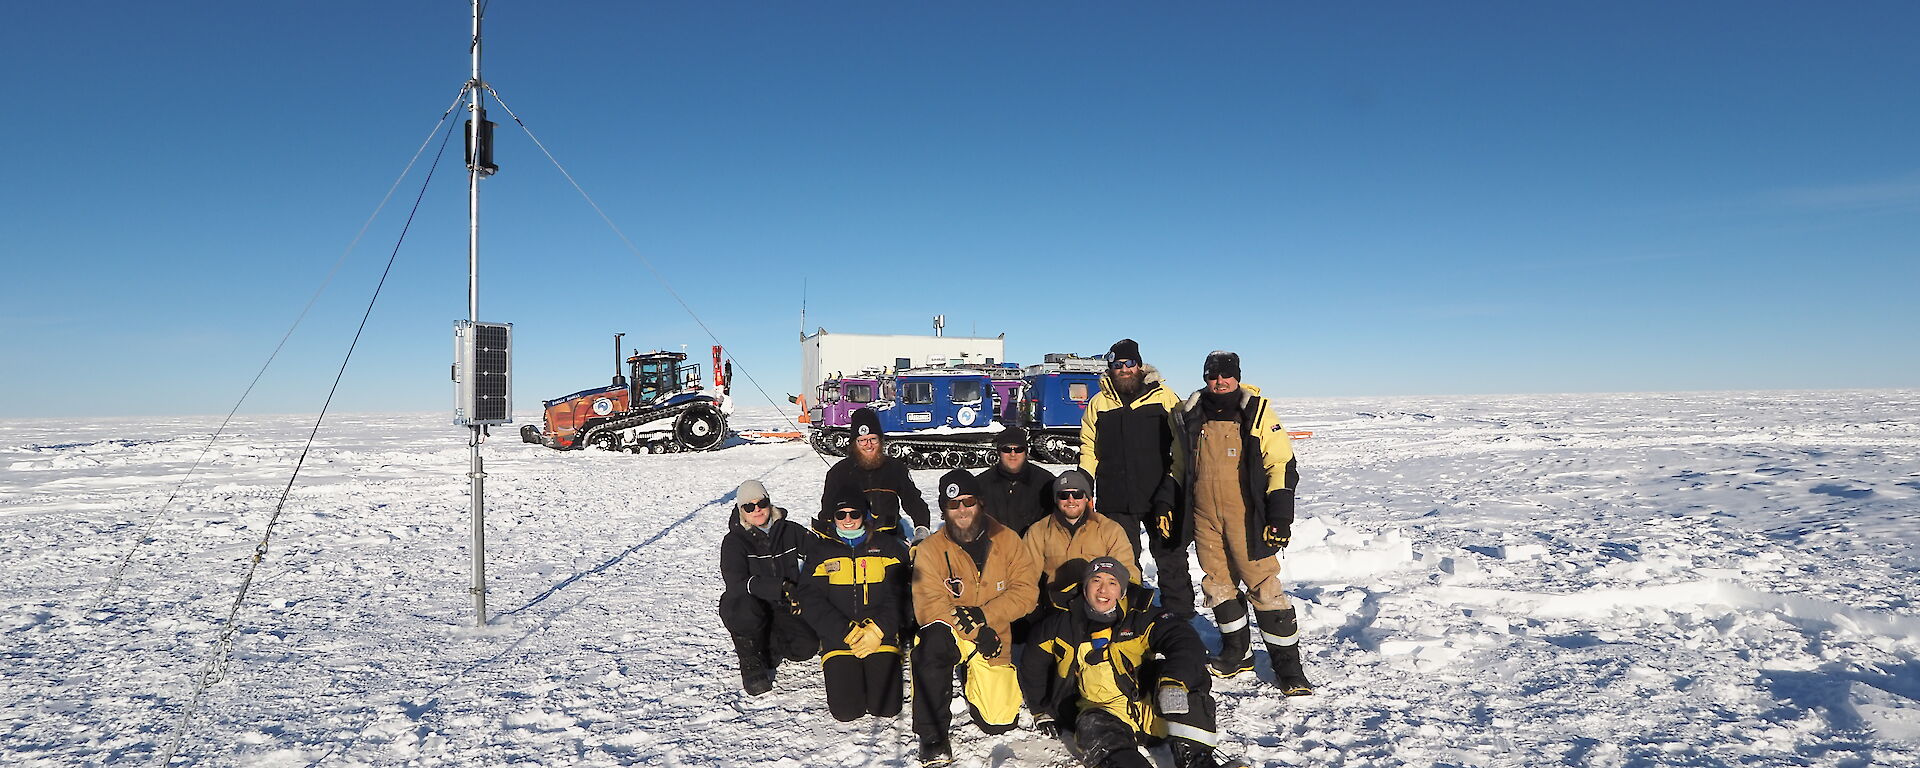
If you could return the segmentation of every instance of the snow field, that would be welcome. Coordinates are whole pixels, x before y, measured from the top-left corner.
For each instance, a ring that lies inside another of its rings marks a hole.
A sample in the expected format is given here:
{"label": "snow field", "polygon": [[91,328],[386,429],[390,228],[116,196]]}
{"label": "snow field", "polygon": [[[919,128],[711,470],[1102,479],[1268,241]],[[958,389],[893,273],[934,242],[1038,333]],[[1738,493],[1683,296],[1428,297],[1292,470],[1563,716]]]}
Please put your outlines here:
{"label": "snow field", "polygon": [[[1303,621],[1302,645],[1317,696],[1277,696],[1263,650],[1257,674],[1215,683],[1228,752],[1261,766],[1920,765],[1920,613],[1911,600],[1920,579],[1920,392],[1883,391],[1278,401],[1287,426],[1316,432],[1295,445],[1302,459],[1301,519],[1283,571]],[[549,451],[502,432],[487,444],[490,625],[472,627],[465,434],[437,414],[339,416],[322,430],[243,610],[233,658],[184,737],[182,756],[195,765],[911,765],[909,717],[838,724],[825,713],[817,661],[782,665],[774,694],[745,698],[717,615],[717,551],[734,485],[756,476],[799,518],[812,511],[826,466],[801,444],[739,445],[714,453],[658,456]],[[170,736],[310,422],[260,416],[234,425],[139,547],[121,588],[103,599],[102,588],[219,422],[209,418],[15,423],[0,427],[0,643],[9,662],[0,681],[0,763],[34,765],[153,764]],[[1061,765],[1065,752],[1022,731],[991,738],[959,724],[954,743],[962,765]],[[742,410],[736,428],[784,426],[772,411]],[[1205,615],[1195,624],[1211,644],[1218,636]],[[914,473],[924,491],[940,472]]]}

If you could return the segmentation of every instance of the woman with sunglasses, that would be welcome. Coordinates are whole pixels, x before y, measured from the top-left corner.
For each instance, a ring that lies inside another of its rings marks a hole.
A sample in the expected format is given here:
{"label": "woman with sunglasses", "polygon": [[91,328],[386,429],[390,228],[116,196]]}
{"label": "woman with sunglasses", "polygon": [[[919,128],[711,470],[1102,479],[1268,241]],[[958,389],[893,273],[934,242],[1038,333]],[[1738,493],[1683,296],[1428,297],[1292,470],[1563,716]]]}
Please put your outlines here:
{"label": "woman with sunglasses", "polygon": [[725,587],[719,606],[722,622],[731,635],[739,661],[743,689],[750,695],[758,696],[772,690],[771,674],[781,660],[798,661],[813,657],[820,647],[815,633],[801,617],[801,609],[794,593],[800,579],[801,553],[812,536],[806,528],[787,519],[787,510],[773,505],[763,484],[751,479],[741,483],[736,493],[735,511],[721,545],[721,569]]}
{"label": "woman with sunglasses", "polygon": [[902,630],[910,620],[911,556],[904,542],[896,536],[878,531],[864,495],[855,494],[830,504],[831,518],[816,522],[815,535],[806,550],[807,573],[798,590],[803,614],[820,637],[826,698],[831,715],[845,723],[867,715],[895,717],[903,705]]}

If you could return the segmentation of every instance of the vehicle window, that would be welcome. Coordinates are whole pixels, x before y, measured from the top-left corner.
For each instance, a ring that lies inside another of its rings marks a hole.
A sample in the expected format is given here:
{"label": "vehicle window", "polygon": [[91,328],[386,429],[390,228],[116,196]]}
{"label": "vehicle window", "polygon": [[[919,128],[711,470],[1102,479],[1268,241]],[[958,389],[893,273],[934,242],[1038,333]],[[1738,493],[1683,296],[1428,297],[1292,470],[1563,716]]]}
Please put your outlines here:
{"label": "vehicle window", "polygon": [[934,386],[932,382],[906,382],[904,386],[904,402],[908,404],[931,404],[934,400]]}
{"label": "vehicle window", "polygon": [[983,383],[977,380],[958,380],[953,383],[953,400],[957,403],[975,403],[980,402],[983,396]]}
{"label": "vehicle window", "polygon": [[868,403],[874,401],[874,389],[872,385],[868,384],[851,384],[847,386],[847,397],[851,402],[858,403]]}
{"label": "vehicle window", "polygon": [[831,384],[826,384],[818,388],[818,400],[821,404],[838,402],[840,398],[839,388]]}
{"label": "vehicle window", "polygon": [[1069,383],[1069,396],[1071,400],[1082,403],[1086,402],[1090,399],[1089,392],[1090,387],[1087,383],[1081,382]]}

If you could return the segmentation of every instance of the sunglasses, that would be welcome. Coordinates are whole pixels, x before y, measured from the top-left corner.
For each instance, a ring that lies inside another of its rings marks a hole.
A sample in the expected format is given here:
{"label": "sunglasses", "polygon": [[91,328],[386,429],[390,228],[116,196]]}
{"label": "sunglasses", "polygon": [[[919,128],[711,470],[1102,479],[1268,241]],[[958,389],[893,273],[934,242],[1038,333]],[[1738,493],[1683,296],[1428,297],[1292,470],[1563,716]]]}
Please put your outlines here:
{"label": "sunglasses", "polygon": [[999,453],[1006,454],[1023,454],[1027,452],[1027,448],[1018,446],[1004,446],[997,449]]}
{"label": "sunglasses", "polygon": [[751,511],[755,509],[767,509],[771,507],[770,501],[765,499],[754,502],[744,502],[739,505],[740,509],[744,512]]}
{"label": "sunglasses", "polygon": [[1064,500],[1075,500],[1088,498],[1085,492],[1077,490],[1060,491],[1056,495],[1057,499]]}
{"label": "sunglasses", "polygon": [[1116,359],[1109,363],[1110,369],[1115,370],[1137,368],[1140,364],[1138,361],[1129,359]]}
{"label": "sunglasses", "polygon": [[1208,381],[1211,381],[1219,379],[1230,379],[1235,377],[1227,374],[1216,372],[1203,374],[1203,378]]}
{"label": "sunglasses", "polygon": [[841,509],[836,512],[834,516],[836,520],[847,519],[858,519],[864,517],[865,513],[859,510],[851,509]]}
{"label": "sunglasses", "polygon": [[944,503],[943,507],[948,510],[956,510],[964,506],[969,508],[981,506],[979,499],[959,499],[957,500],[951,500]]}

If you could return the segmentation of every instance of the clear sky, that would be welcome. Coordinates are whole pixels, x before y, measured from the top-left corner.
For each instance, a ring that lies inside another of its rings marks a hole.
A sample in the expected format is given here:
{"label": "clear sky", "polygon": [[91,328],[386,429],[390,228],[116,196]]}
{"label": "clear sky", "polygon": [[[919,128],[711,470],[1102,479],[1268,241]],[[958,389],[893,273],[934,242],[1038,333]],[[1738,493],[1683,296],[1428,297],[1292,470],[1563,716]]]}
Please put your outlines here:
{"label": "clear sky", "polygon": [[[797,391],[802,282],[811,329],[918,334],[943,312],[951,335],[1007,333],[1009,357],[1029,362],[1050,351],[1100,352],[1124,335],[1189,390],[1209,348],[1240,350],[1248,381],[1283,396],[1920,386],[1920,335],[1920,5],[1909,2],[1788,3],[534,2],[491,0],[484,75],[776,398]],[[378,2],[7,3],[0,13],[6,164],[0,175],[1,412],[12,417],[226,412],[467,78],[467,5],[457,0]],[[482,183],[482,319],[516,323],[516,403],[522,407],[607,381],[611,338],[705,355],[706,336],[498,108],[500,174]],[[465,190],[457,137],[423,204],[334,407],[351,411],[450,409],[451,323],[465,316]],[[424,160],[345,264],[244,411],[314,412],[419,187]]]}

